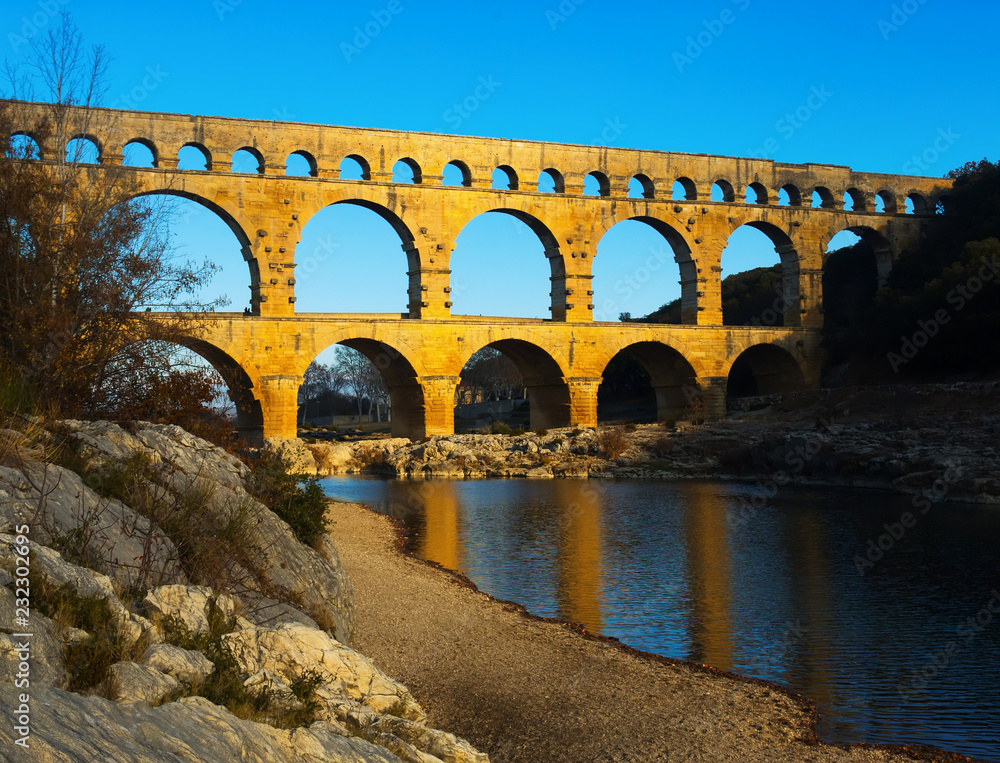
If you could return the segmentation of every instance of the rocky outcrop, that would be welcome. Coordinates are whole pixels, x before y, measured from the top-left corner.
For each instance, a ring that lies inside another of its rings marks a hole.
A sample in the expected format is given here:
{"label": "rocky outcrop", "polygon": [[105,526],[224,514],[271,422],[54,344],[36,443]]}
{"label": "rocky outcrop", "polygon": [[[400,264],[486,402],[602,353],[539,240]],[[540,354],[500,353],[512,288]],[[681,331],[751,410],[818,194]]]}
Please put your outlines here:
{"label": "rocky outcrop", "polygon": [[[315,621],[333,630],[340,640],[351,643],[353,608],[351,585],[342,572],[332,542],[322,537],[314,549],[299,542],[286,523],[251,497],[243,485],[249,468],[230,454],[174,426],[138,422],[129,430],[108,422],[65,421],[59,425],[70,445],[79,448],[82,459],[93,469],[144,458],[159,485],[171,495],[196,499],[205,511],[217,512],[224,521],[239,511],[242,521],[254,526],[259,542],[253,571],[240,575],[250,587],[245,598],[248,604],[282,599],[294,602]],[[103,545],[90,545],[94,555],[127,588],[135,583],[136,560],[178,559],[171,542],[148,528],[150,523],[116,501],[99,497],[70,472],[59,488],[59,506],[88,502],[89,512],[60,511],[57,516],[66,518],[60,530],[38,539],[44,542],[53,534],[79,532],[81,527],[108,526]],[[54,497],[38,489],[20,499],[18,512],[8,511],[10,522],[27,520],[42,505],[41,526],[48,524]],[[144,580],[155,585],[188,582],[175,562],[162,572],[142,568]],[[155,549],[146,545],[150,532],[154,532]],[[59,468],[38,465],[35,470]],[[115,519],[121,513],[126,519]]]}
{"label": "rocky outcrop", "polygon": [[[64,422],[50,440],[25,440],[0,471],[0,537],[0,712],[12,719],[18,711],[22,691],[14,685],[24,642],[9,626],[17,621],[15,587],[26,544],[32,573],[30,728],[30,759],[40,761],[91,760],[136,762],[177,760],[310,761],[417,761],[421,763],[484,763],[488,759],[461,739],[429,727],[426,714],[408,689],[349,647],[354,596],[331,542],[324,537],[313,549],[298,542],[285,522],[251,498],[244,486],[246,467],[232,456],[174,427],[138,424],[129,429],[102,422]],[[168,502],[195,495],[189,509],[249,521],[263,539],[251,575],[229,591],[189,583],[177,546],[152,521],[122,502],[100,496],[100,479],[121,479],[120,465],[140,464],[127,478],[147,480],[152,490],[135,494]],[[55,444],[73,447],[87,482],[74,472],[41,461]],[[0,731],[0,745],[18,755],[10,723]],[[212,697],[260,723],[242,719],[204,697]],[[72,562],[51,547],[53,543],[72,550]],[[23,525],[30,525],[30,541],[15,537]],[[85,697],[66,690],[84,685]]]}
{"label": "rocky outcrop", "polygon": [[[337,726],[319,721],[308,728],[285,730],[242,720],[201,697],[191,697],[153,708],[142,702],[117,703],[95,696],[85,697],[40,684],[31,693],[30,750],[20,758],[11,738],[10,724],[5,724],[0,734],[8,760],[29,760],[35,763],[61,763],[84,760],[106,763],[175,763],[179,761],[240,761],[248,763],[397,763],[401,759],[386,749],[358,737],[345,736]],[[4,682],[0,686],[0,716],[14,718],[20,702],[18,689]]]}
{"label": "rocky outcrop", "polygon": [[[569,428],[512,435],[469,434],[430,438],[420,443],[388,438],[329,444],[315,441],[287,452],[308,452],[299,465],[305,470],[324,474],[366,472],[412,478],[543,478],[564,477],[670,479],[738,479],[768,482],[876,488],[941,500],[977,503],[1000,503],[997,439],[1000,434],[1000,383],[961,383],[944,385],[911,385],[807,391],[780,396],[746,399],[725,420],[701,424],[605,426],[598,429]],[[335,449],[339,455],[324,469],[321,453]],[[344,449],[350,449],[353,458],[346,460]]]}

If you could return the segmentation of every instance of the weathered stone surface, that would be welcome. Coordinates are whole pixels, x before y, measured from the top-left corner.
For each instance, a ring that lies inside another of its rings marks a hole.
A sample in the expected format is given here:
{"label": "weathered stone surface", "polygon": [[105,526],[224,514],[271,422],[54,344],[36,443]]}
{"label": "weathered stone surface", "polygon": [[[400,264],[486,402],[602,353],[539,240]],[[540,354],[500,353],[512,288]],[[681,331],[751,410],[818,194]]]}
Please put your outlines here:
{"label": "weathered stone surface", "polygon": [[[66,682],[63,640],[55,623],[36,609],[31,610],[31,631],[29,664],[31,679],[62,687]],[[24,638],[15,638],[11,634],[23,630],[16,626],[16,605],[14,592],[5,587],[0,587],[0,681],[13,683],[20,669],[21,659],[19,652],[24,642]]]}
{"label": "weathered stone surface", "polygon": [[324,713],[341,722],[354,733],[378,734],[382,737],[377,743],[388,748],[405,760],[412,759],[423,761],[425,756],[447,763],[488,763],[489,759],[487,755],[476,750],[466,741],[446,732],[431,728],[419,722],[386,714],[379,715],[368,707],[348,701],[321,690],[317,695],[323,706]]}
{"label": "weathered stone surface", "polygon": [[[202,698],[194,697],[152,708],[142,703],[117,704],[99,697],[83,697],[40,684],[32,688],[30,752],[23,753],[15,746],[11,723],[0,724],[0,747],[6,760],[39,763],[72,763],[85,760],[106,763],[176,763],[182,761],[240,761],[244,763],[398,763],[398,758],[380,747],[358,738],[344,738],[335,725],[319,722],[309,727],[288,731],[242,720]],[[9,684],[0,684],[0,716],[11,719],[18,706],[18,690]]]}
{"label": "weathered stone surface", "polygon": [[229,512],[246,509],[248,520],[256,524],[261,553],[257,566],[272,594],[276,593],[298,602],[316,622],[333,630],[336,637],[346,643],[351,641],[353,610],[353,591],[337,560],[332,544],[320,541],[316,551],[298,541],[287,524],[248,495],[242,484],[248,468],[228,453],[176,427],[137,422],[133,431],[127,431],[110,422],[65,422],[66,428],[84,445],[95,460],[121,461],[139,452],[160,466],[159,477],[175,491],[182,493],[196,485],[211,497],[205,511]]}
{"label": "weathered stone surface", "polygon": [[180,688],[181,684],[175,677],[166,674],[155,668],[131,662],[119,662],[110,666],[108,673],[112,695],[118,702],[144,702],[150,705],[160,704],[168,695]]}
{"label": "weathered stone surface", "polygon": [[212,662],[199,652],[185,649],[165,643],[152,644],[144,653],[140,664],[159,671],[189,685],[198,683],[206,679],[214,672],[215,668]]}
{"label": "weathered stone surface", "polygon": [[174,619],[193,635],[204,634],[210,631],[210,613],[213,606],[224,619],[237,618],[238,627],[249,627],[250,623],[237,614],[240,607],[238,600],[227,594],[215,594],[208,586],[192,586],[170,585],[156,588],[149,591],[143,601],[145,612],[154,623],[162,627],[165,620]]}
{"label": "weathered stone surface", "polygon": [[[34,571],[56,586],[69,583],[80,596],[91,598],[101,598],[106,600],[127,644],[133,644],[153,627],[149,621],[125,608],[115,594],[111,579],[107,576],[65,561],[59,553],[45,546],[30,541],[31,566]],[[15,536],[0,534],[0,568],[11,571],[15,565],[14,546]]]}
{"label": "weathered stone surface", "polygon": [[155,583],[187,581],[176,560],[176,551],[171,541],[145,518],[117,500],[102,497],[86,486],[78,475],[57,465],[26,461],[20,469],[0,466],[0,532],[12,532],[15,526],[30,523],[32,539],[47,544],[58,538],[77,534],[82,544],[81,553],[98,561],[105,570],[125,586],[137,584],[140,573]]}
{"label": "weathered stone surface", "polygon": [[406,718],[426,722],[426,715],[406,687],[385,675],[366,658],[320,631],[296,624],[284,624],[274,628],[250,628],[228,634],[222,638],[242,670],[248,676],[266,669],[289,684],[314,669],[321,677],[324,687],[337,695],[352,699],[379,712],[392,712]]}
{"label": "weathered stone surface", "polygon": [[[781,363],[753,369],[761,382],[817,383],[820,358],[823,253],[832,237],[846,229],[863,229],[877,239],[880,264],[886,268],[924,233],[937,203],[952,188],[950,180],[859,172],[847,167],[718,156],[309,125],[113,110],[100,120],[79,116],[102,151],[96,173],[113,164],[127,142],[137,140],[166,149],[158,161],[171,162],[177,146],[205,145],[209,172],[184,173],[185,193],[202,198],[221,213],[246,244],[253,315],[217,314],[198,329],[227,378],[242,380],[238,415],[244,432],[292,438],[296,433],[298,388],[309,363],[332,344],[352,339],[377,361],[393,391],[393,430],[412,439],[453,432],[455,392],[463,366],[474,350],[501,342],[517,342],[513,355],[528,383],[533,426],[596,425],[596,390],[607,363],[622,349],[635,348],[658,382],[658,400],[665,412],[686,385],[701,387],[709,416],[722,415],[724,391],[719,383],[744,351],[761,344],[784,350]],[[407,252],[408,304],[400,316],[296,317],[294,264],[303,226],[324,207],[360,198],[395,222]],[[550,321],[452,316],[451,257],[458,237],[472,218],[498,208],[543,223],[533,227],[551,265]],[[666,232],[674,252],[648,255],[649,267],[679,263],[683,326],[614,323],[618,310],[613,293],[594,291],[593,264],[602,236],[620,220],[641,217]],[[746,224],[765,227],[786,264],[782,300],[784,327],[723,327],[721,255],[734,230]],[[453,161],[465,168],[462,187],[451,188],[429,173],[414,183],[394,183],[391,166],[401,158],[432,174]],[[259,177],[231,173],[220,159],[251,143],[262,161]],[[143,192],[172,191],[177,178],[162,168],[129,172]],[[313,177],[288,177],[283,169],[288,154],[302,145],[315,152]],[[50,113],[44,104],[20,107],[14,129],[35,135]],[[342,157],[357,157],[366,169],[359,183],[337,182]],[[512,182],[510,190],[493,189],[491,174],[501,161]],[[584,178],[593,173],[604,176],[601,196],[584,194]],[[551,170],[556,193],[541,193],[536,180]],[[643,186],[642,198],[630,198],[629,182],[636,178]],[[673,199],[672,186],[680,178],[686,198]],[[911,193],[916,214],[905,215],[904,201]],[[43,143],[42,155],[54,155],[64,148]],[[824,198],[821,207],[808,204],[814,190]],[[711,199],[715,184],[724,191],[721,202]],[[788,206],[777,203],[782,189],[790,196]],[[879,193],[885,211],[875,210]],[[678,354],[690,367],[678,368]]]}

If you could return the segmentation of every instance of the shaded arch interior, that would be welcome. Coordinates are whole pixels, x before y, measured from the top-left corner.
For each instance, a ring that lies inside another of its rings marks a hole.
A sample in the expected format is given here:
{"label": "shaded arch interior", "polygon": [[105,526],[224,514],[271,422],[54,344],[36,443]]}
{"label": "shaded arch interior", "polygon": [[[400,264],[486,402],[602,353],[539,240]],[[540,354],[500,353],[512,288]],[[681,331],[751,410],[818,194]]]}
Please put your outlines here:
{"label": "shaded arch interior", "polygon": [[[657,421],[675,421],[682,417],[698,394],[697,375],[694,368],[680,352],[670,346],[657,342],[639,342],[623,349],[605,366],[605,372],[617,359],[628,358],[638,363],[648,375],[650,384],[655,394],[655,416]],[[599,401],[602,396],[599,389]]]}
{"label": "shaded arch interior", "polygon": [[543,349],[527,341],[515,339],[493,341],[488,346],[506,355],[517,367],[523,378],[529,404],[530,425],[533,429],[567,427],[571,421],[571,409],[569,389],[562,370],[552,356]]}
{"label": "shaded arch interior", "polygon": [[799,390],[805,387],[804,375],[800,366],[793,356],[785,349],[773,344],[762,344],[752,346],[742,352],[732,364],[727,381],[727,397],[739,397],[774,394]]}
{"label": "shaded arch interior", "polygon": [[369,338],[351,338],[342,340],[337,343],[351,348],[363,354],[374,364],[381,374],[389,391],[392,414],[392,436],[413,439],[422,439],[425,435],[425,404],[423,392],[413,365],[400,351],[385,343]]}

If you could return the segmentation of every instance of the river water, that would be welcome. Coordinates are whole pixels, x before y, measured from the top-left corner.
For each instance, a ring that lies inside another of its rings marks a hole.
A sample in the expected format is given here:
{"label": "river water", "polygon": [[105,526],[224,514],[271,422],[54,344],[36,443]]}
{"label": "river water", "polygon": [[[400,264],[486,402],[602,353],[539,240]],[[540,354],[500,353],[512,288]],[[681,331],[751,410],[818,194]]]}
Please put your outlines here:
{"label": "river water", "polygon": [[396,517],[409,529],[413,552],[465,574],[490,595],[520,603],[539,616],[566,618],[639,649],[773,681],[809,697],[820,709],[819,735],[827,741],[934,745],[987,760],[1000,761],[1000,508],[923,502],[879,492],[784,487],[767,501],[757,486],[730,483],[629,481],[402,481],[340,476],[322,481],[329,496],[363,504]]}

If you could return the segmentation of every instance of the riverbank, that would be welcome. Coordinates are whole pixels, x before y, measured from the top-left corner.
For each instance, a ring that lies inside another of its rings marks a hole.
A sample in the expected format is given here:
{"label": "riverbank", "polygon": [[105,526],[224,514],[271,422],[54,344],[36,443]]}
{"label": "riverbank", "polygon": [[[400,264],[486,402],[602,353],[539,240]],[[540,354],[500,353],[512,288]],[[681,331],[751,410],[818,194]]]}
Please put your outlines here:
{"label": "riverbank", "polygon": [[764,683],[637,652],[563,624],[529,617],[521,607],[487,597],[465,580],[419,560],[403,551],[398,527],[390,519],[353,504],[331,503],[328,514],[338,555],[357,592],[355,645],[415,692],[437,726],[458,734],[489,754],[491,761],[656,761],[679,760],[720,761],[842,761],[966,760],[959,756],[929,751],[919,755],[899,749],[860,747],[843,748],[818,744],[813,731],[814,713],[806,700]]}
{"label": "riverbank", "polygon": [[681,421],[671,425],[603,425],[597,429],[568,428],[511,434],[465,434],[430,438],[418,443],[384,436],[334,442],[319,440],[314,432],[302,432],[303,439],[279,442],[301,471],[320,474],[369,473],[411,478],[558,478],[562,477],[745,480],[761,483],[766,493],[785,484],[794,484],[881,489],[915,496],[915,501],[947,501],[987,504],[1000,503],[1000,472],[996,447],[1000,437],[1000,382],[821,389],[741,401],[743,409],[732,412],[725,420],[706,423]]}

